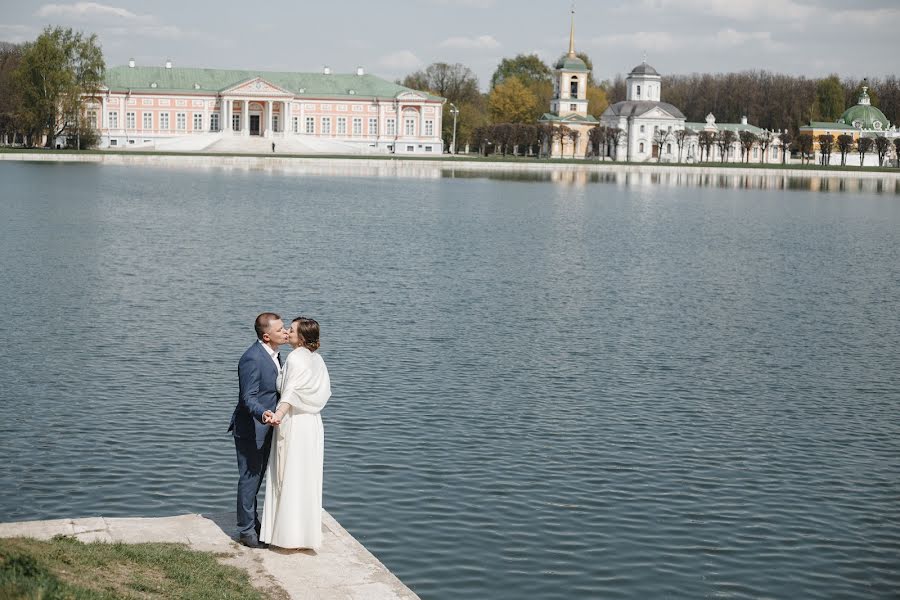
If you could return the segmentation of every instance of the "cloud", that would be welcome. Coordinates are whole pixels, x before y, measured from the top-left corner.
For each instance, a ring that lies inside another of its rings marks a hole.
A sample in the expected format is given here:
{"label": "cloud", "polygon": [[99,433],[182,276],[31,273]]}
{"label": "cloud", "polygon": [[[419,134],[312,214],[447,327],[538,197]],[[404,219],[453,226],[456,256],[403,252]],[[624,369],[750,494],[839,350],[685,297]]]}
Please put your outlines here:
{"label": "cloud", "polygon": [[749,45],[767,52],[779,52],[786,49],[786,45],[774,39],[771,32],[753,31],[739,31],[729,28],[714,32],[694,35],[674,34],[664,31],[624,33],[593,38],[588,42],[589,46],[608,48],[630,48],[641,51],[646,50],[655,53],[663,53],[685,49],[692,50],[724,50]]}
{"label": "cloud", "polygon": [[0,40],[7,42],[16,44],[32,40],[38,36],[38,29],[24,25],[8,25],[0,24]]}
{"label": "cloud", "polygon": [[789,0],[755,0],[751,1],[735,0],[645,0],[634,6],[640,11],[671,11],[675,13],[690,13],[706,16],[711,16],[742,21],[753,21],[757,20],[791,22],[813,18],[824,9],[819,8]]}
{"label": "cloud", "polygon": [[852,9],[842,10],[831,13],[830,20],[833,24],[840,25],[849,25],[863,27],[869,27],[884,26],[895,31],[900,25],[900,9],[896,8],[890,8],[872,9],[868,10],[850,8]]}
{"label": "cloud", "polygon": [[483,9],[492,7],[495,3],[494,0],[431,0],[431,3],[439,5],[466,8],[479,8]]}
{"label": "cloud", "polygon": [[500,47],[500,43],[493,37],[489,35],[483,35],[469,38],[465,37],[451,37],[446,39],[439,44],[439,47],[444,48],[473,49],[491,49]]}
{"label": "cloud", "polygon": [[403,50],[382,56],[378,61],[378,65],[391,69],[401,70],[404,69],[413,69],[421,65],[422,61],[412,52],[408,50]]}
{"label": "cloud", "polygon": [[138,15],[124,8],[106,5],[93,2],[80,2],[73,4],[46,4],[39,8],[35,15],[42,18],[48,17],[83,21],[91,19],[105,19],[122,20],[132,22],[141,22],[154,21],[153,17]]}

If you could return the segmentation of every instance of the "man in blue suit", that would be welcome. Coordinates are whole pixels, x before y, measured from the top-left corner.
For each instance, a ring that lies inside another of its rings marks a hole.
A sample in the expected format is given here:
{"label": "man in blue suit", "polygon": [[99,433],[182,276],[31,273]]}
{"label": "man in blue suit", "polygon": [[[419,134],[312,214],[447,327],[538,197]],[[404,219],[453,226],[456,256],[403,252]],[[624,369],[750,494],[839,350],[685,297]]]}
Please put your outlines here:
{"label": "man in blue suit", "polygon": [[236,448],[239,477],[237,495],[237,524],[241,543],[252,548],[264,547],[259,541],[260,523],[257,511],[257,498],[269,457],[272,435],[271,423],[278,400],[277,379],[281,366],[279,346],[287,342],[288,333],[279,315],[267,311],[256,318],[255,329],[258,340],[247,349],[240,359],[238,368],[239,384],[239,397],[228,431],[233,433]]}

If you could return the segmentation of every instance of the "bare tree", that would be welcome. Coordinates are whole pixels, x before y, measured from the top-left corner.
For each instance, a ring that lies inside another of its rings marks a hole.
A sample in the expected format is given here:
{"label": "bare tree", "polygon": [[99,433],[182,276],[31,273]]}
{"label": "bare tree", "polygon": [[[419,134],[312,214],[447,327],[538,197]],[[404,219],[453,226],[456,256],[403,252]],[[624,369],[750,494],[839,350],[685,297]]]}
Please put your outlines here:
{"label": "bare tree", "polygon": [[729,150],[732,146],[736,138],[736,134],[733,131],[725,129],[719,131],[715,138],[715,142],[720,152],[720,159],[722,163],[726,162]]}
{"label": "bare tree", "polygon": [[593,155],[597,156],[599,160],[605,160],[605,148],[607,141],[607,127],[598,124],[589,130],[588,134],[591,151]]}
{"label": "bare tree", "polygon": [[894,138],[893,142],[895,150],[895,157],[897,161],[897,166],[900,167],[900,137],[896,138]]}
{"label": "bare tree", "polygon": [[785,130],[779,136],[782,146],[782,165],[786,164],[787,157],[790,153],[795,141],[793,135],[789,131]]}
{"label": "bare tree", "polygon": [[864,166],[865,155],[872,149],[873,145],[873,139],[868,137],[861,137],[857,141],[857,149],[860,156],[860,167]]}
{"label": "bare tree", "polygon": [[886,157],[891,145],[890,141],[882,135],[883,136],[877,136],[874,141],[875,148],[878,156],[879,166],[883,166],[885,158]]}
{"label": "bare tree", "polygon": [[846,165],[846,157],[852,150],[854,142],[852,134],[839,134],[836,139],[836,145],[841,155],[841,164],[842,166]]}
{"label": "bare tree", "polygon": [[608,144],[611,146],[613,153],[612,157],[614,161],[618,161],[618,151],[621,140],[624,134],[624,130],[618,127],[607,127],[607,136]]}
{"label": "bare tree", "polygon": [[834,135],[829,134],[822,134],[817,137],[818,146],[821,158],[821,165],[830,165],[830,157],[835,145]]}
{"label": "bare tree", "polygon": [[657,162],[659,163],[663,154],[664,146],[668,140],[671,134],[668,130],[661,127],[654,130],[653,138],[653,142],[657,149]]}
{"label": "bare tree", "polygon": [[754,144],[756,144],[758,139],[754,133],[750,131],[744,130],[739,133],[739,139],[742,153],[742,157],[745,163],[749,163],[750,152]]}
{"label": "bare tree", "polygon": [[775,134],[769,130],[765,130],[760,134],[758,136],[758,143],[761,150],[760,157],[760,164],[766,162],[766,155],[770,146],[774,142]]}
{"label": "bare tree", "polygon": [[796,144],[801,156],[801,162],[807,165],[814,146],[814,142],[812,134],[808,133],[798,135]]}
{"label": "bare tree", "polygon": [[704,130],[699,133],[698,139],[698,143],[701,149],[701,163],[702,161],[703,150],[705,150],[706,158],[707,162],[711,160],[711,151],[716,141],[716,134],[710,131]]}
{"label": "bare tree", "polygon": [[576,158],[577,143],[579,139],[581,134],[579,130],[574,128],[569,129],[568,136],[571,141],[572,145],[572,159]]}
{"label": "bare tree", "polygon": [[683,150],[686,140],[690,134],[690,130],[686,128],[682,128],[673,132],[673,137],[678,147],[678,163],[682,162],[682,156]]}

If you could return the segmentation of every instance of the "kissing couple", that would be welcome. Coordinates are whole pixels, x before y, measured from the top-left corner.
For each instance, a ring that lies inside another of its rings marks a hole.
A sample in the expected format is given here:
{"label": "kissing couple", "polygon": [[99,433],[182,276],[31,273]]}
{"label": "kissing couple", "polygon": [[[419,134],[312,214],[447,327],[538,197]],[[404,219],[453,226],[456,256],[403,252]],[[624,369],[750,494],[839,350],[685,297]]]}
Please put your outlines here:
{"label": "kissing couple", "polygon": [[[251,548],[264,548],[271,545],[283,548],[318,550],[321,545],[322,493],[324,454],[324,432],[320,412],[331,396],[330,379],[325,363],[318,353],[320,333],[319,324],[311,318],[297,316],[287,329],[280,316],[270,311],[257,316],[254,324],[257,339],[243,354],[238,364],[239,396],[229,429],[234,438],[239,476],[237,492],[237,525],[240,543]],[[257,497],[264,478],[266,484],[265,499],[261,521],[257,511]],[[282,344],[290,344],[292,349],[283,364],[278,350]]]}

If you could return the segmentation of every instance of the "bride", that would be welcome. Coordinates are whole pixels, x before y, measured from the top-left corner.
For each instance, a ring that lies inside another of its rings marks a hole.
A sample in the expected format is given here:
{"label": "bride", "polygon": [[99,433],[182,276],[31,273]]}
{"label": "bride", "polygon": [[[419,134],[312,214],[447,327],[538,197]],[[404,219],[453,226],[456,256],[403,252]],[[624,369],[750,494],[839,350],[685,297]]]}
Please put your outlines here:
{"label": "bride", "polygon": [[319,324],[313,319],[298,317],[292,321],[288,341],[294,349],[288,356],[278,382],[280,398],[271,424],[277,425],[267,469],[265,499],[261,525],[260,541],[282,548],[303,548],[317,550],[321,545],[322,484],[323,480],[324,434],[320,412],[331,395],[329,375],[324,361],[316,351],[319,347]]}

